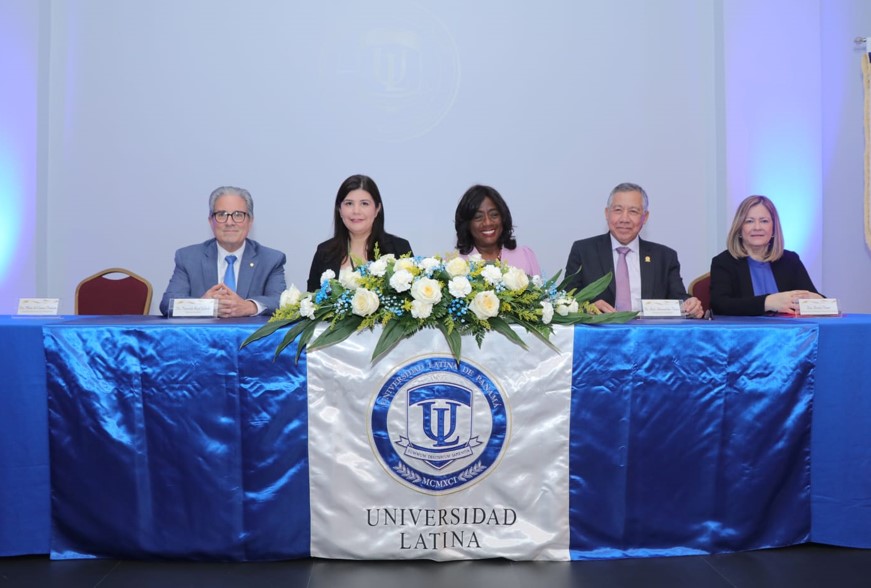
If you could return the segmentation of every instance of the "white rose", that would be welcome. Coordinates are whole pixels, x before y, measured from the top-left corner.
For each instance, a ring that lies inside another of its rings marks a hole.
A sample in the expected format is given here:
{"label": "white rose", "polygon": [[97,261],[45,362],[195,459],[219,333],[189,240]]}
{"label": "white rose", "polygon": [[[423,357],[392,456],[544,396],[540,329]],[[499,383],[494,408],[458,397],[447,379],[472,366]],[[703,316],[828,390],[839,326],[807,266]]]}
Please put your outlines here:
{"label": "white rose", "polygon": [[573,299],[569,305],[568,308],[569,313],[577,313],[579,308],[578,301]]}
{"label": "white rose", "polygon": [[471,285],[467,278],[463,276],[457,276],[452,278],[448,285],[449,293],[455,298],[463,298],[473,291]]}
{"label": "white rose", "polygon": [[544,283],[544,282],[540,275],[534,275],[531,279],[532,282],[535,287],[539,288],[543,287]]}
{"label": "white rose", "polygon": [[431,274],[432,271],[439,267],[441,262],[439,260],[432,257],[428,257],[423,259],[420,263],[420,267],[428,274]]}
{"label": "white rose", "polygon": [[396,258],[394,254],[390,253],[388,254],[381,255],[380,259],[385,261],[385,263],[392,262],[396,260]]}
{"label": "white rose", "polygon": [[480,262],[484,260],[483,259],[480,253],[475,253],[468,256],[468,261],[476,262]]}
{"label": "white rose", "polygon": [[279,306],[283,307],[300,303],[301,295],[300,290],[295,287],[295,285],[291,285],[290,287],[282,292],[280,296]]}
{"label": "white rose", "polygon": [[500,302],[496,294],[491,290],[478,293],[473,299],[468,307],[473,311],[477,318],[482,320],[494,317],[498,315]]}
{"label": "white rose", "polygon": [[368,267],[370,273],[377,277],[382,277],[386,272],[388,260],[383,256],[377,260],[370,263]]}
{"label": "white rose", "polygon": [[334,271],[330,269],[324,271],[320,277],[319,284],[323,284],[326,281],[334,279],[336,275]]}
{"label": "white rose", "polygon": [[424,319],[428,318],[431,314],[433,306],[432,304],[418,300],[413,300],[411,304],[411,313],[412,317],[419,319]]}
{"label": "white rose", "polygon": [[481,274],[485,281],[490,284],[495,286],[502,282],[503,278],[502,274],[501,269],[493,265],[486,265],[482,270]]}
{"label": "white rose", "polygon": [[436,280],[429,278],[423,277],[414,282],[411,288],[411,295],[416,300],[430,304],[436,304],[441,301],[442,295],[440,283]]}
{"label": "white rose", "polygon": [[303,298],[300,302],[300,307],[299,311],[301,316],[311,319],[314,319],[315,310],[317,308],[313,301],[310,295]]}
{"label": "white rose", "polygon": [[457,257],[450,260],[445,266],[446,271],[451,277],[464,276],[468,275],[469,271],[469,265],[467,261],[461,257]]}
{"label": "white rose", "polygon": [[346,268],[340,269],[339,280],[343,287],[348,290],[355,290],[359,285],[362,278],[361,274],[357,271],[354,271]]}
{"label": "white rose", "polygon": [[542,322],[549,325],[552,320],[554,312],[553,305],[548,301],[541,302],[542,310]]}
{"label": "white rose", "polygon": [[391,277],[389,283],[392,288],[397,292],[402,292],[406,291],[411,287],[411,283],[413,279],[413,275],[408,271],[404,269],[395,272]]}
{"label": "white rose", "polygon": [[394,267],[397,270],[405,270],[411,272],[415,268],[415,264],[413,258],[401,258],[396,261]]}
{"label": "white rose", "polygon": [[526,289],[529,284],[529,279],[526,273],[522,269],[515,267],[510,267],[503,277],[504,284],[509,290],[516,291],[522,291]]}
{"label": "white rose", "polygon": [[357,315],[362,317],[369,316],[377,310],[380,304],[380,301],[376,293],[364,288],[357,288],[351,302],[352,312]]}

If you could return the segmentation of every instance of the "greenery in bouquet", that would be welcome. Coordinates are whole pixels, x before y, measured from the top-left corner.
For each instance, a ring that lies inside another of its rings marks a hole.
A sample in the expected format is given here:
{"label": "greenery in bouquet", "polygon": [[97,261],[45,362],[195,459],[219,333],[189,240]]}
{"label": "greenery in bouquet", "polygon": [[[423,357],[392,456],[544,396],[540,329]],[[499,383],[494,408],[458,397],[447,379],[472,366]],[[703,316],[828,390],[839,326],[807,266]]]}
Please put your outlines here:
{"label": "greenery in bouquet", "polygon": [[[559,273],[545,283],[539,276],[528,276],[522,269],[498,262],[472,258],[419,257],[384,255],[366,263],[360,263],[352,270],[342,270],[338,277],[331,269],[323,273],[318,291],[304,293],[292,286],[282,294],[279,308],[267,323],[243,342],[243,346],[286,327],[290,327],[275,352],[276,356],[298,337],[296,360],[306,347],[311,351],[341,342],[356,332],[380,326],[382,330],[371,360],[376,361],[400,341],[425,328],[434,328],[443,332],[455,360],[461,359],[462,336],[472,336],[479,346],[492,330],[524,348],[528,346],[512,327],[517,324],[555,350],[550,338],[555,324],[563,325],[626,322],[635,316],[635,312],[600,313],[591,303],[607,286],[611,279],[610,273],[577,293],[564,291],[565,282],[557,285]],[[328,327],[312,340],[316,327],[325,323]]]}

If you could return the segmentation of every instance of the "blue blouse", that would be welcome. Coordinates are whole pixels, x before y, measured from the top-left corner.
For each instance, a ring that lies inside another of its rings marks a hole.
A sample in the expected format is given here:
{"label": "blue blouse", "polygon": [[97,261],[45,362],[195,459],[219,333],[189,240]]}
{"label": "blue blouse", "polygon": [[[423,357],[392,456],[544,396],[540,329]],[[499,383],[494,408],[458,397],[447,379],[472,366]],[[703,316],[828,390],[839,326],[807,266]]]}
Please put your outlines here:
{"label": "blue blouse", "polygon": [[778,288],[773,275],[770,262],[761,262],[748,257],[747,260],[749,266],[754,293],[756,296],[771,294],[779,292]]}

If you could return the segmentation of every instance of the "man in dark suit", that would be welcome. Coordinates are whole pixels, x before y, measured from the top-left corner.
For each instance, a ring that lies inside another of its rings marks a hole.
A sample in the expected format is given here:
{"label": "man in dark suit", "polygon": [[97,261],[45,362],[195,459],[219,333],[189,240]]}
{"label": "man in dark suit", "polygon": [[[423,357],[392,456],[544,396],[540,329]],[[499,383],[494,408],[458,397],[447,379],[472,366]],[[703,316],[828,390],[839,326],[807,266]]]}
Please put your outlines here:
{"label": "man in dark suit", "polygon": [[[594,305],[603,312],[614,312],[618,310],[641,310],[641,299],[683,299],[683,308],[688,316],[699,318],[704,314],[701,302],[687,293],[680,275],[680,266],[676,252],[665,246],[640,239],[638,235],[649,216],[647,194],[639,185],[630,183],[621,183],[612,190],[605,209],[605,217],[610,231],[606,234],[574,242],[566,266],[566,276],[572,276],[569,288],[581,289],[610,272],[614,278]],[[628,278],[628,288],[622,287]],[[619,276],[622,268],[623,279]]]}
{"label": "man in dark suit", "polygon": [[247,237],[253,222],[253,199],[248,191],[240,188],[225,186],[212,191],[209,200],[209,222],[215,237],[203,243],[181,248],[175,253],[175,269],[160,304],[160,310],[166,316],[169,312],[170,300],[177,298],[215,298],[218,302],[218,316],[225,318],[257,315],[274,311],[279,305],[280,296],[286,287],[284,272],[285,255],[279,251],[265,247]]}

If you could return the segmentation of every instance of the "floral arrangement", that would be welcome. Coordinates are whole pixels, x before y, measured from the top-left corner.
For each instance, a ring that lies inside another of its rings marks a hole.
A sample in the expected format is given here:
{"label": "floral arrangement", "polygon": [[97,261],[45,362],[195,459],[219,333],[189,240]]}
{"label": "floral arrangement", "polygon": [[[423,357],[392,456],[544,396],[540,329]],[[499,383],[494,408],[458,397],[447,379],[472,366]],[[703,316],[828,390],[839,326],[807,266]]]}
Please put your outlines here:
{"label": "floral arrangement", "polygon": [[[462,258],[377,256],[374,261],[359,264],[352,270],[342,270],[338,277],[331,269],[323,273],[318,291],[305,293],[292,286],[281,295],[280,307],[266,324],[244,341],[242,346],[272,334],[283,327],[290,327],[275,352],[276,356],[299,336],[296,360],[304,349],[314,350],[341,342],[355,332],[381,325],[382,333],[373,352],[372,361],[376,361],[400,341],[425,328],[437,328],[443,333],[455,359],[459,362],[463,335],[472,335],[480,346],[488,332],[496,331],[525,349],[526,344],[510,325],[518,325],[556,350],[550,340],[554,324],[606,323],[625,322],[636,316],[635,312],[601,314],[590,302],[606,288],[611,279],[610,273],[576,294],[563,290],[565,282],[556,286],[559,273],[545,283],[539,276],[528,276],[522,269],[498,262],[484,261],[480,257]],[[323,322],[328,327],[312,341],[316,327]]]}

